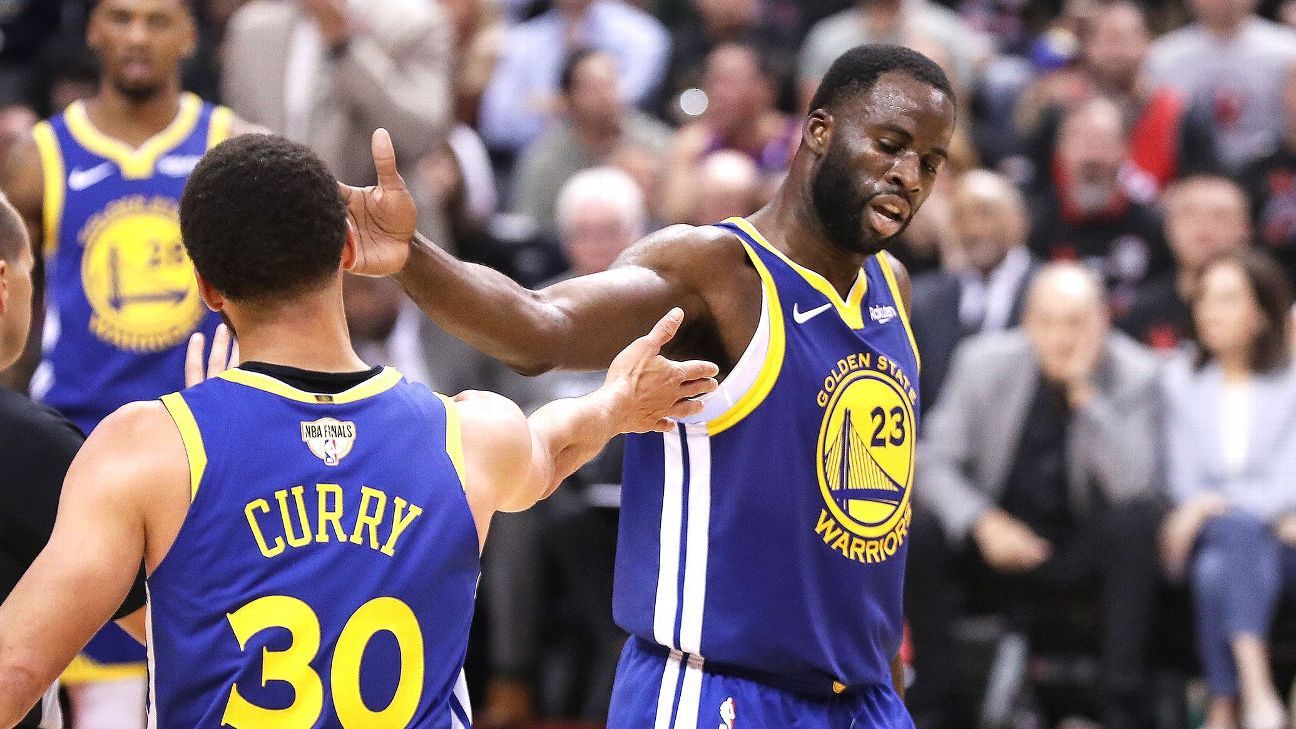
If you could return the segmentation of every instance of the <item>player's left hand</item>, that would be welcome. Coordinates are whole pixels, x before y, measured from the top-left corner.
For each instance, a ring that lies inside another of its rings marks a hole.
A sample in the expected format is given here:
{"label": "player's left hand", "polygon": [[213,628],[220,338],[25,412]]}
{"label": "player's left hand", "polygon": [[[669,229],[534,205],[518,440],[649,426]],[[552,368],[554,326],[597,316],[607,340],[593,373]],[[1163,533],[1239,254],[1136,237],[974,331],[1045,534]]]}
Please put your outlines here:
{"label": "player's left hand", "polygon": [[380,128],[374,132],[371,142],[371,150],[377,174],[378,185],[357,188],[339,182],[341,195],[347,207],[349,225],[355,237],[357,248],[357,260],[350,270],[354,273],[369,276],[387,276],[399,272],[405,265],[416,230],[417,210],[415,202],[398,170],[394,149],[388,131]]}
{"label": "player's left hand", "polygon": [[213,335],[212,346],[204,367],[205,335],[201,332],[194,332],[189,339],[185,361],[185,387],[191,387],[216,376],[228,369],[237,366],[239,362],[238,342],[233,338],[227,325],[221,323]]}

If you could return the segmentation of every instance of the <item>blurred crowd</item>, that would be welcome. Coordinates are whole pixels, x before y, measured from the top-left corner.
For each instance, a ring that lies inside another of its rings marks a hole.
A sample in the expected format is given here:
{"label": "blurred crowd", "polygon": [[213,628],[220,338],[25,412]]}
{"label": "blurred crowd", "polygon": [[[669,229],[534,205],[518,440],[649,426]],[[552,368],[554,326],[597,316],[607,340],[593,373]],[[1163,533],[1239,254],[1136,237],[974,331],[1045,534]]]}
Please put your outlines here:
{"label": "blurred crowd", "polygon": [[[250,122],[310,144],[347,183],[370,181],[369,132],[381,125],[391,131],[404,177],[420,202],[420,228],[442,247],[534,286],[606,269],[632,242],[664,224],[702,225],[754,212],[778,185],[801,135],[805,106],[832,59],[859,42],[904,43],[938,60],[954,82],[961,112],[950,160],[933,194],[893,249],[913,275],[912,320],[922,355],[923,425],[908,583],[910,704],[921,727],[950,729],[1051,727],[1286,728],[1296,651],[1296,550],[1296,377],[1290,364],[1296,248],[1296,1],[922,0],[197,0],[201,42],[184,66],[184,86]],[[617,442],[536,510],[498,518],[487,555],[469,665],[481,728],[603,720],[623,636],[611,620],[611,589],[621,471]],[[528,406],[593,388],[599,373],[556,373],[526,379],[475,353],[430,323],[390,280],[349,278],[345,298],[358,353],[445,392],[493,388]],[[41,119],[94,92],[98,68],[83,39],[90,0],[0,0],[0,154]]]}

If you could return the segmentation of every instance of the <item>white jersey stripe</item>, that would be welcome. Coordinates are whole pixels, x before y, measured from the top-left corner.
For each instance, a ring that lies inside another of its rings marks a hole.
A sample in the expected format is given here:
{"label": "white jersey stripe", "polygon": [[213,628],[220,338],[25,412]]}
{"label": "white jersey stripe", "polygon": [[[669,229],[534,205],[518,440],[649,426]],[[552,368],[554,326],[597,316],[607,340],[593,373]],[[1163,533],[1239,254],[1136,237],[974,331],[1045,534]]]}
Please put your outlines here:
{"label": "white jersey stripe", "polygon": [[675,693],[678,683],[682,659],[682,653],[673,649],[665,659],[654,725],[654,729],[672,729],[671,719],[674,706]]}
{"label": "white jersey stripe", "polygon": [[697,729],[699,725],[699,720],[701,689],[703,675],[701,658],[697,656],[689,656],[683,679],[677,715],[673,729]]}
{"label": "white jersey stripe", "polygon": [[[457,699],[460,706],[466,715],[470,724],[473,720],[473,713],[465,674],[462,668],[452,692],[452,696]],[[464,729],[471,729],[469,726]]]}
{"label": "white jersey stripe", "polygon": [[680,649],[687,654],[701,654],[702,623],[705,601],[710,524],[711,480],[710,438],[704,425],[680,426],[685,429],[689,466],[689,490],[683,590],[681,610]]}
{"label": "white jersey stripe", "polygon": [[679,598],[679,580],[683,498],[683,461],[679,425],[674,430],[663,434],[664,452],[664,484],[659,545],[659,566],[654,618],[654,639],[661,646],[678,648],[674,642],[674,630]]}
{"label": "white jersey stripe", "polygon": [[146,632],[146,651],[148,674],[148,692],[147,729],[157,729],[158,724],[155,681],[156,674],[151,607],[151,596],[147,580],[145,584],[146,602],[145,606]]}

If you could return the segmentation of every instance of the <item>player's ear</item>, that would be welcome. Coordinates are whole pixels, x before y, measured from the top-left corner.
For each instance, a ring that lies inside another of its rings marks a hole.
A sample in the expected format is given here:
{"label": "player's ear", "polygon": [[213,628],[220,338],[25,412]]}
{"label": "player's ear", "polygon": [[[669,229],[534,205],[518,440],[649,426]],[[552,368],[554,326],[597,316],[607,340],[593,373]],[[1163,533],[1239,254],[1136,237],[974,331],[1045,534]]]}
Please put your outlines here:
{"label": "player's ear", "polygon": [[195,276],[201,298],[209,309],[214,312],[222,311],[226,301],[224,296],[218,291],[199,273],[195,271]]}
{"label": "player's ear", "polygon": [[835,120],[831,113],[823,109],[817,109],[809,114],[803,127],[803,142],[814,154],[822,156],[828,150],[835,127]]}
{"label": "player's ear", "polygon": [[343,271],[351,271],[356,265],[358,258],[358,246],[356,238],[356,233],[349,220],[347,220],[346,234],[341,259],[341,267]]}

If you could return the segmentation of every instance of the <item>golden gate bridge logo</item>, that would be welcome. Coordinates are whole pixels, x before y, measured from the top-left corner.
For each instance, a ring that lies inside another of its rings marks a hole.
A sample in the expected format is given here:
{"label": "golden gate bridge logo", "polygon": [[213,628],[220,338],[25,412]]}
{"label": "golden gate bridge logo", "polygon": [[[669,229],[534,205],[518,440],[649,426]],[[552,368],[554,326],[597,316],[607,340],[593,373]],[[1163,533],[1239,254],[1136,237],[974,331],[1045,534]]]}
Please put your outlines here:
{"label": "golden gate bridge logo", "polygon": [[854,424],[855,412],[847,407],[840,426],[823,454],[822,464],[828,487],[839,507],[853,518],[865,523],[876,523],[893,513],[903,500],[905,488],[891,477],[873,457],[867,441]]}

